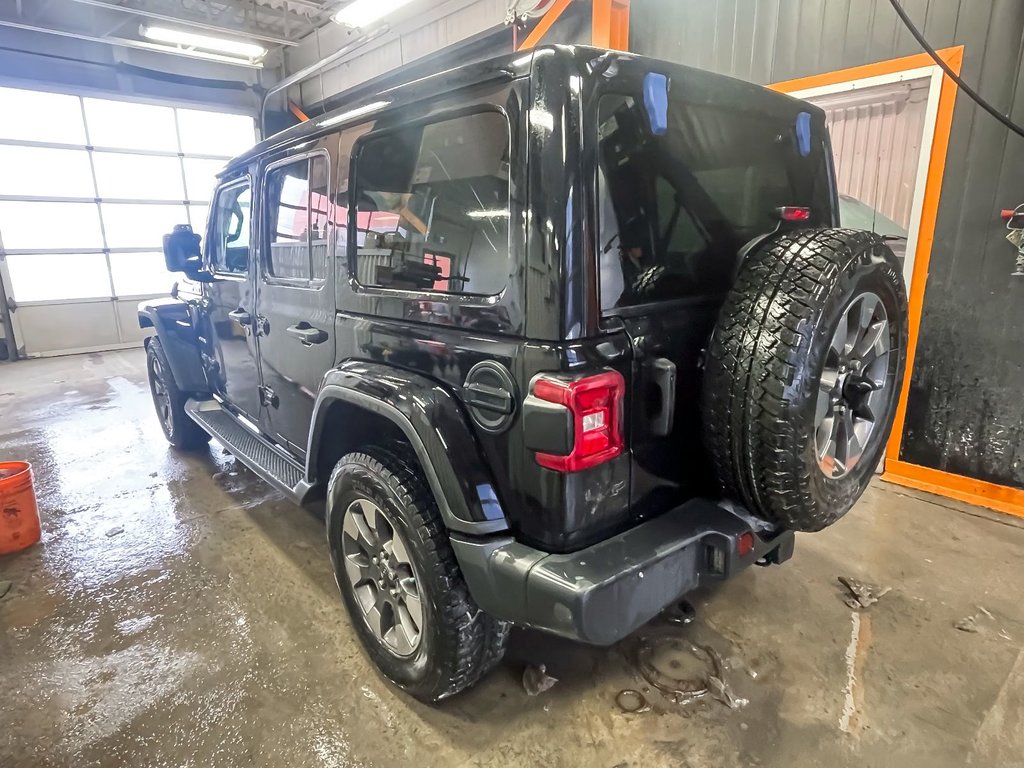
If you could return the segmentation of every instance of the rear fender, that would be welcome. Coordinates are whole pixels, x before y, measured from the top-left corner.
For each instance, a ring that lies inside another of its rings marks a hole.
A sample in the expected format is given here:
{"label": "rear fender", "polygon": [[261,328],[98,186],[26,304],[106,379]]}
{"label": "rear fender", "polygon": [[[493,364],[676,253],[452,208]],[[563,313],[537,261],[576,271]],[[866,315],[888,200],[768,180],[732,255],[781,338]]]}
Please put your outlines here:
{"label": "rear fender", "polygon": [[474,436],[458,403],[450,392],[431,379],[386,365],[351,360],[325,375],[315,406],[307,453],[306,480],[311,487],[326,481],[327,477],[318,477],[319,454],[328,436],[324,434],[327,413],[332,404],[340,400],[389,420],[402,432],[415,451],[448,529],[472,535],[484,535],[508,530],[508,524],[494,485]]}
{"label": "rear fender", "polygon": [[139,303],[138,316],[140,328],[152,328],[160,341],[178,389],[184,392],[203,394],[208,393],[210,389],[202,363],[197,335],[187,303],[178,299],[168,297],[149,300]]}

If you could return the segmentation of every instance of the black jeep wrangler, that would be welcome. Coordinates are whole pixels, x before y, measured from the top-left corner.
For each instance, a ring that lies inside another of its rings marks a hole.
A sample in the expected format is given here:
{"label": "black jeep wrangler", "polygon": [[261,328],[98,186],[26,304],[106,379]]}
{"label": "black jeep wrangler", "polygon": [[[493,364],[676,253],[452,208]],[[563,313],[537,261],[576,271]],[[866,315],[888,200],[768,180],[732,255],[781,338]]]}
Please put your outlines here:
{"label": "black jeep wrangler", "polygon": [[167,438],[177,448],[201,447],[212,435],[245,464],[297,502],[325,507],[327,536],[340,590],[365,649],[386,676],[418,698],[435,701],[471,686],[500,661],[512,623],[603,646],[622,639],[693,588],[791,557],[795,531],[818,531],[839,519],[866,489],[890,431],[906,355],[906,297],[899,264],[881,237],[839,228],[829,136],[820,109],[747,83],[641,57],[580,47],[547,47],[422,77],[396,72],[370,96],[268,138],[221,172],[203,246],[186,225],[164,238],[168,270],[185,273],[198,291],[140,304],[153,398]]}

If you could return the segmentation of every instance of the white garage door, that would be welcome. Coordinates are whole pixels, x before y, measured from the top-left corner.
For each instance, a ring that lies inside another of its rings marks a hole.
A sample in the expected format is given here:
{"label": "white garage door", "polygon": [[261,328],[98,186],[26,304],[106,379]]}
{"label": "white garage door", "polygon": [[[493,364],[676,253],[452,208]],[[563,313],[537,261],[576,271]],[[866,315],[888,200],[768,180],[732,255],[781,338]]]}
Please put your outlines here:
{"label": "white garage door", "polygon": [[254,144],[254,121],[250,116],[178,107],[0,87],[0,273],[14,308],[11,317],[18,349],[31,356],[132,346],[141,340],[135,309],[139,299],[167,293],[174,278],[163,268],[161,237],[179,223],[190,223],[195,231],[203,232],[216,172],[233,156]]}

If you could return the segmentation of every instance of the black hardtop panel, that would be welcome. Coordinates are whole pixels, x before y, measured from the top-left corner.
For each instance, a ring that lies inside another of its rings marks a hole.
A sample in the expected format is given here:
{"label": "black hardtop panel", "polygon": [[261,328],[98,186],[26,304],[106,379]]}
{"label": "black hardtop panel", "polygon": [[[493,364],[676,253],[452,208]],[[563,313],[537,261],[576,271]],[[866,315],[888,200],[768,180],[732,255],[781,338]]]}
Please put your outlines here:
{"label": "black hardtop panel", "polygon": [[414,62],[348,90],[330,99],[342,106],[269,137],[230,161],[219,175],[226,176],[264,155],[329,134],[359,120],[363,110],[385,100],[390,108],[411,104],[446,94],[458,89],[497,79],[513,79],[530,75],[537,68],[545,68],[557,62],[578,70],[583,76],[592,71],[594,62],[603,57],[610,57],[620,64],[623,74],[656,71],[669,75],[676,83],[675,87],[686,87],[693,96],[712,103],[743,103],[749,108],[772,112],[777,110],[791,113],[798,103],[805,111],[823,114],[819,108],[748,82],[686,66],[644,56],[583,46],[543,46],[526,53],[511,53],[441,71],[427,76],[420,76],[423,67]]}

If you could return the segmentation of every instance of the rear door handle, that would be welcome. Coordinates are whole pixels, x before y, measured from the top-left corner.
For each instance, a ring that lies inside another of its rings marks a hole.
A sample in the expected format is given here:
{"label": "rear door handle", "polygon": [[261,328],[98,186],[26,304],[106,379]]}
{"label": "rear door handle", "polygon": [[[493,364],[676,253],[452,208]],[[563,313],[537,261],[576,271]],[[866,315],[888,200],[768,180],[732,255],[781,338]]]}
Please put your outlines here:
{"label": "rear door handle", "polygon": [[300,340],[303,345],[308,346],[325,342],[328,338],[328,334],[324,331],[313,327],[304,322],[286,328],[287,333]]}
{"label": "rear door handle", "polygon": [[242,308],[239,308],[228,313],[228,317],[234,320],[243,326],[247,326],[251,325],[252,318],[251,314]]}

